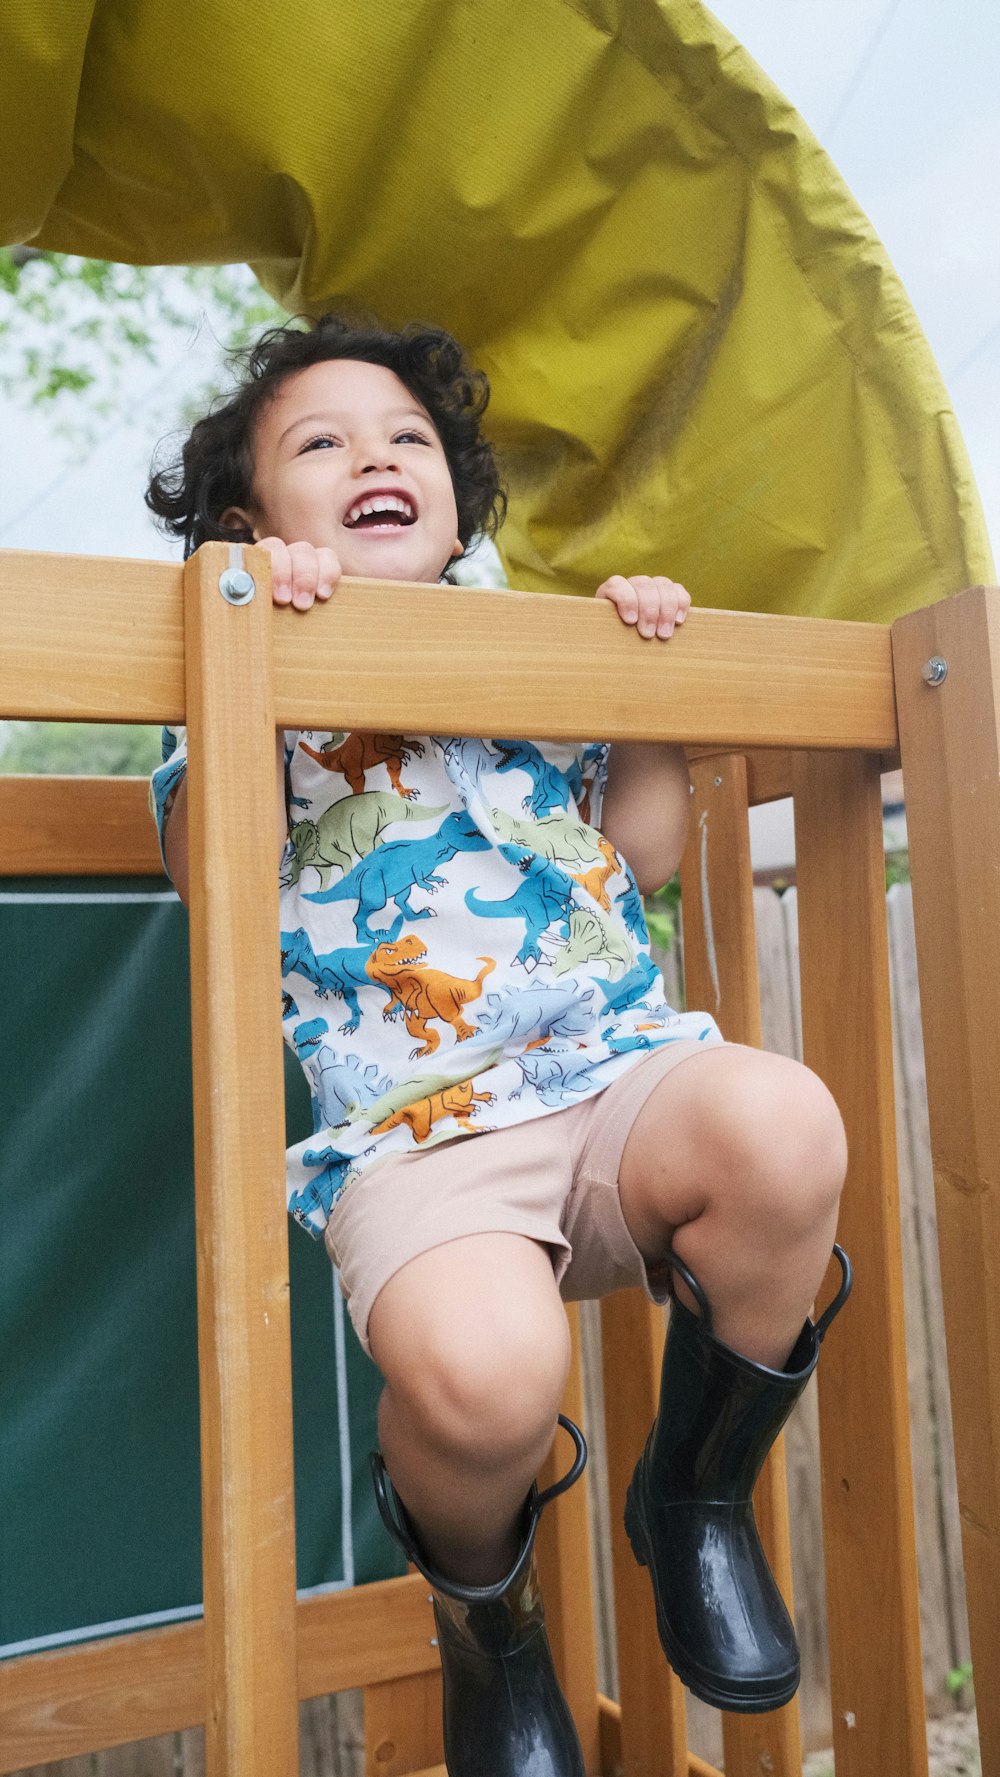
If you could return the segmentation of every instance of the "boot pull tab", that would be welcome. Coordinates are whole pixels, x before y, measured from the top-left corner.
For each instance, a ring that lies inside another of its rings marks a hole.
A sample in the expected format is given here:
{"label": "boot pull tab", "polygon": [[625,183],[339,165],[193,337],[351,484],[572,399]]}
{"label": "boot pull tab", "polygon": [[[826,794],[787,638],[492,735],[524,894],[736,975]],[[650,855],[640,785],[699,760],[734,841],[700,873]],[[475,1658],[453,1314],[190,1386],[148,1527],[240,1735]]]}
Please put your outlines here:
{"label": "boot pull tab", "polygon": [[417,1546],[402,1512],[391,1483],[380,1451],[372,1450],[369,1456],[370,1467],[377,1506],[386,1529],[413,1564],[422,1567],[425,1559]]}
{"label": "boot pull tab", "polygon": [[697,1279],[672,1248],[668,1248],[664,1256],[671,1269],[676,1272],[694,1297],[698,1307],[700,1324],[707,1335],[713,1336],[712,1316],[710,1307],[706,1294]]}
{"label": "boot pull tab", "polygon": [[575,1456],[571,1467],[563,1477],[542,1492],[534,1494],[531,1503],[532,1520],[536,1521],[545,1505],[568,1489],[579,1479],[586,1465],[588,1457],[587,1446],[582,1432],[572,1421],[560,1413],[557,1420],[560,1426],[570,1434],[575,1446]]}
{"label": "boot pull tab", "polygon": [[841,1271],[841,1284],[836,1296],[815,1325],[815,1338],[820,1343],[833,1320],[844,1305],[851,1291],[853,1280],[853,1272],[850,1260],[842,1247],[835,1243],[833,1249],[833,1256],[837,1258]]}

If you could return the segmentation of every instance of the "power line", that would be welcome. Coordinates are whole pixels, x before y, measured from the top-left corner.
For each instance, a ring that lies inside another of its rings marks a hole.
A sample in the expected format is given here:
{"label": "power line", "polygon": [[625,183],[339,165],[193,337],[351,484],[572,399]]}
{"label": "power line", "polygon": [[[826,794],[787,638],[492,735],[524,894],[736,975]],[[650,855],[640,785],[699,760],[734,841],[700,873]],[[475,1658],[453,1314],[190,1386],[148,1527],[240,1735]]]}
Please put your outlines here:
{"label": "power line", "polygon": [[821,139],[827,147],[842,118],[863,81],[903,0],[888,0],[888,3],[857,64],[846,89],[823,133]]}
{"label": "power line", "polygon": [[972,365],[990,345],[1000,338],[1000,321],[996,321],[979,340],[965,355],[956,367],[947,374],[946,380],[949,386],[953,385]]}

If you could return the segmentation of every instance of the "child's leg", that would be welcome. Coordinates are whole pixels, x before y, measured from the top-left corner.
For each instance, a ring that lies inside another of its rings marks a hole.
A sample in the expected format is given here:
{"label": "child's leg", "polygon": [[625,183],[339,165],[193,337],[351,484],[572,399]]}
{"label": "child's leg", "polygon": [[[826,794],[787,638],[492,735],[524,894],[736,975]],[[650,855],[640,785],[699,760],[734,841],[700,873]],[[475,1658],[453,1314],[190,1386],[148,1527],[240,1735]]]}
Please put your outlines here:
{"label": "child's leg", "polygon": [[551,1445],[569,1362],[569,1331],[546,1247],[514,1234],[478,1234],[435,1247],[397,1271],[377,1296],[367,1323],[372,1352],[386,1380],[379,1412],[380,1445],[393,1483],[429,1557],[449,1577],[471,1584],[492,1584],[508,1571],[517,1553],[517,1526],[529,1488]]}
{"label": "child's leg", "polygon": [[[780,1369],[795,1342],[829,1262],[846,1164],[846,1145],[839,1111],[822,1081],[796,1061],[747,1047],[727,1045],[709,1047],[668,1073],[646,1100],[630,1132],[619,1170],[620,1199],[629,1231],[647,1262],[653,1265],[671,1245],[699,1280],[712,1307],[717,1338],[757,1362]],[[693,1307],[682,1284],[677,1291]]]}

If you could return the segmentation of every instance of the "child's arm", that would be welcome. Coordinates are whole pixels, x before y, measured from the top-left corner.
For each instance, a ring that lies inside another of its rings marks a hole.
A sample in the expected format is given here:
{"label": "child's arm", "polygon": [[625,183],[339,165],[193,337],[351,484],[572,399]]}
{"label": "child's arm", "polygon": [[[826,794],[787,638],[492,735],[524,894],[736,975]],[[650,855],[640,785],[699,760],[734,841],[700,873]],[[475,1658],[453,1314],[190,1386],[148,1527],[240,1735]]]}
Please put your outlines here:
{"label": "child's arm", "polygon": [[[168,813],[164,830],[164,853],[169,873],[183,905],[190,907],[189,890],[189,863],[187,809],[187,777],[185,773],[178,786]],[[284,733],[279,731],[276,737],[276,765],[278,820],[278,855],[280,860],[288,837],[288,824],[285,792]]]}
{"label": "child's arm", "polygon": [[[652,893],[671,878],[679,864],[686,840],[690,815],[690,780],[685,752],[680,746],[638,742],[611,745],[600,829],[631,865],[640,893]],[[691,600],[684,587],[664,577],[635,576],[631,579],[615,575],[603,583],[595,595],[614,604],[622,621],[635,625],[645,639],[668,639],[686,616]]]}

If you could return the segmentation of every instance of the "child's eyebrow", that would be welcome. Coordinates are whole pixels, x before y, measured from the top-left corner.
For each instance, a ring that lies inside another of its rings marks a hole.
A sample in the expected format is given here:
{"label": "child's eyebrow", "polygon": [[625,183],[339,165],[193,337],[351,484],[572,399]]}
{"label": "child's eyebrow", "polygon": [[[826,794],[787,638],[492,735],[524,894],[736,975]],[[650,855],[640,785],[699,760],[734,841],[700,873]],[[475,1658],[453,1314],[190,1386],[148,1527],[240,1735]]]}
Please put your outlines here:
{"label": "child's eyebrow", "polygon": [[[333,413],[327,410],[296,418],[278,438],[279,447],[299,427],[321,423],[329,425],[342,424]],[[433,430],[433,423],[423,410],[413,407],[388,410],[384,417],[392,424],[398,424],[405,420],[418,422],[425,427],[430,426]]]}

